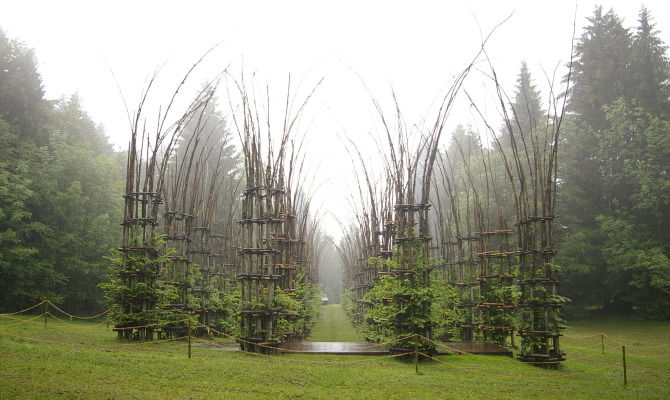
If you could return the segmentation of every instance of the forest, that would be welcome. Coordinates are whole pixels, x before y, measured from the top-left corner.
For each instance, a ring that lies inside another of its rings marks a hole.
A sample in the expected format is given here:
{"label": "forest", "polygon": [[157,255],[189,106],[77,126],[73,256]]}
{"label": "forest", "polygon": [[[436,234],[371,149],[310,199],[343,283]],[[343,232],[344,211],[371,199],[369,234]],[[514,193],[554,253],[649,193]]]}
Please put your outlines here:
{"label": "forest", "polygon": [[[664,321],[670,319],[670,180],[667,169],[670,164],[670,68],[666,44],[659,37],[651,12],[642,7],[636,25],[626,27],[615,11],[596,8],[588,20],[588,26],[575,37],[569,92],[554,94],[568,99],[559,141],[556,240],[561,295],[569,299],[563,313],[569,319],[600,315],[627,315]],[[38,55],[27,44],[0,31],[0,311],[9,312],[46,300],[77,314],[96,313],[109,307],[102,288],[108,282],[122,235],[123,204],[127,153],[113,149],[102,127],[93,121],[75,95],[58,99],[45,99],[42,78],[38,72]],[[515,82],[510,99],[512,128],[528,132],[544,130],[550,113],[538,88],[525,63],[521,62],[517,77],[500,77],[503,81]],[[485,159],[491,166],[500,161],[499,148],[487,143],[467,124],[456,129],[440,154],[455,162],[453,181],[460,175],[482,176],[482,171],[466,171],[457,165],[478,165],[477,160]],[[245,172],[240,148],[229,145],[224,156],[231,179],[240,179]],[[321,275],[333,277],[329,297],[338,300],[340,284],[333,264]],[[212,101],[211,115],[226,127],[231,123]],[[509,141],[506,127],[496,127],[503,148]],[[501,204],[511,215],[512,203]],[[328,249],[331,258],[336,254],[332,246]]]}

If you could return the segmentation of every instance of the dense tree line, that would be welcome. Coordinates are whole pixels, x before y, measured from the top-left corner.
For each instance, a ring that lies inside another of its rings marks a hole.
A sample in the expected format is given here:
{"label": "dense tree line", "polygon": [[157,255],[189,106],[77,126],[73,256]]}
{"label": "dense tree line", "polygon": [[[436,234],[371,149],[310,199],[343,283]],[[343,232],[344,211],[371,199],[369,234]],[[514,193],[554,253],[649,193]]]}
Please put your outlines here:
{"label": "dense tree line", "polygon": [[670,318],[670,240],[670,180],[668,174],[670,163],[670,67],[665,43],[660,39],[649,11],[642,7],[636,28],[627,28],[613,10],[605,12],[598,6],[575,47],[573,74],[574,84],[569,95],[570,119],[563,139],[560,200],[562,230],[559,259],[565,270],[564,293],[573,298],[573,304],[588,310],[600,310],[611,313],[634,312],[653,318]]}
{"label": "dense tree line", "polygon": [[86,113],[76,95],[54,101],[45,99],[40,75],[37,71],[35,53],[21,42],[9,38],[0,29],[0,310],[14,310],[47,298],[75,312],[97,311],[104,306],[104,299],[97,285],[106,278],[108,262],[103,257],[118,244],[120,232],[122,179],[124,166],[123,155],[114,151],[101,127],[95,124]]}

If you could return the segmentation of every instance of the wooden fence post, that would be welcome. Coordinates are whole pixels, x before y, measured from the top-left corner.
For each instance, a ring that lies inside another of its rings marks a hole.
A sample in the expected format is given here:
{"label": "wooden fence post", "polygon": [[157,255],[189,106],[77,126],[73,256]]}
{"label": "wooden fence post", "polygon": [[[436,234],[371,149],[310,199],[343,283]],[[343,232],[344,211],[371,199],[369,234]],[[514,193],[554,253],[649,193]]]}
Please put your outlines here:
{"label": "wooden fence post", "polygon": [[188,338],[188,357],[190,360],[192,351],[191,348],[191,320],[189,317],[188,322],[188,326],[187,330]]}
{"label": "wooden fence post", "polygon": [[418,368],[418,355],[419,357],[418,350],[418,334],[415,334],[414,349],[414,361],[415,371],[417,375],[419,371]]}
{"label": "wooden fence post", "polygon": [[627,384],[627,375],[626,356],[625,345],[622,345],[622,354],[623,366],[623,370],[624,386],[628,385]]}
{"label": "wooden fence post", "polygon": [[45,328],[47,326],[48,310],[48,301],[45,300],[44,305],[44,324]]}
{"label": "wooden fence post", "polygon": [[601,333],[600,335],[601,337],[601,348],[602,354],[605,354],[604,341],[604,334]]}

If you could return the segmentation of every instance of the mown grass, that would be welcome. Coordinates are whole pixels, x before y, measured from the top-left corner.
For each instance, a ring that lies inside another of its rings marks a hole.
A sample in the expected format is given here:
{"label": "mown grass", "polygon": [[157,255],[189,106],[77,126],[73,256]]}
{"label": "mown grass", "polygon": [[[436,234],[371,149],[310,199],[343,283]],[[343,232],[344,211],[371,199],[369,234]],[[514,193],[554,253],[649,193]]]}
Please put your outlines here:
{"label": "mown grass", "polygon": [[[0,399],[172,399],[410,399],[478,399],[482,398],[511,399],[537,398],[596,399],[670,399],[670,370],[669,323],[649,323],[618,319],[582,322],[574,322],[563,341],[569,360],[557,370],[548,370],[519,363],[510,358],[491,356],[440,356],[438,362],[421,363],[418,376],[411,365],[392,359],[375,357],[302,355],[263,356],[195,347],[191,359],[187,359],[187,348],[184,342],[146,343],[142,344],[119,342],[104,324],[97,327],[92,323],[49,320],[46,328],[40,319],[19,325],[7,325],[27,320],[25,316],[17,320],[0,317]],[[619,342],[627,344],[629,384],[625,389],[622,384],[621,355]],[[606,333],[606,354],[601,354],[599,332]],[[331,329],[324,323],[324,332]]]}
{"label": "mown grass", "polygon": [[318,342],[360,342],[364,341],[364,337],[354,329],[343,309],[339,304],[321,306],[317,322],[313,328],[308,340]]}

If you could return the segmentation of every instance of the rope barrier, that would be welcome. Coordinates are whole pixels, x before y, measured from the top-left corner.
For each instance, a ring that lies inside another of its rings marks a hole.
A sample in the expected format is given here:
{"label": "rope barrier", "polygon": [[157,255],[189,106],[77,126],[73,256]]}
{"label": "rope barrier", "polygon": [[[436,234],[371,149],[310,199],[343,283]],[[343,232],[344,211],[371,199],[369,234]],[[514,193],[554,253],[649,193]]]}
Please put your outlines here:
{"label": "rope barrier", "polygon": [[403,357],[409,355],[414,354],[414,352],[406,352],[404,353],[394,354],[383,356],[369,357],[363,358],[365,359],[354,360],[350,360],[347,362],[361,362],[372,361],[391,358],[396,358]]}
{"label": "rope barrier", "polygon": [[453,348],[453,347],[449,346],[445,343],[443,342],[439,342],[428,338],[422,335],[418,334],[417,335],[417,336],[435,344],[438,346],[441,346],[450,350],[458,354],[465,354],[475,356],[481,356],[476,354],[467,352],[463,350]]}
{"label": "rope barrier", "polygon": [[448,363],[426,354],[420,353],[423,356],[447,366],[465,371],[476,374],[498,377],[507,378],[513,377],[518,378],[525,378],[540,379],[549,378],[553,379],[558,378],[566,378],[578,375],[584,375],[594,371],[599,371],[611,368],[609,365],[603,368],[593,369],[586,371],[575,372],[558,375],[553,374],[545,375],[529,375],[524,373],[516,374],[500,374],[483,371],[460,366],[454,363]]}
{"label": "rope barrier", "polygon": [[[567,338],[571,340],[567,341],[568,342],[572,342],[583,343],[587,344],[592,345],[600,344],[602,342],[599,340],[589,340],[577,338]],[[565,343],[566,343],[566,341],[562,342]]]}
{"label": "rope barrier", "polygon": [[[24,321],[25,319],[25,317],[21,317],[7,316],[2,316],[2,318],[5,318],[17,321]],[[43,313],[39,314],[36,316],[42,316],[45,314]]]}
{"label": "rope barrier", "polygon": [[[272,355],[254,352],[247,351],[239,349],[234,352],[239,352],[244,354],[248,354],[262,357],[266,359],[270,359],[274,361],[284,361],[302,363],[307,363],[323,365],[332,365],[333,363],[322,362],[309,360],[278,357]],[[198,342],[207,343],[219,347],[226,347],[219,343],[209,340],[202,338],[197,337],[193,339]]]}
{"label": "rope barrier", "polygon": [[108,309],[96,315],[92,316],[77,316],[69,313],[63,310],[57,306],[52,302],[49,300],[44,300],[47,301],[49,305],[53,307],[58,311],[67,316],[71,318],[77,319],[88,320],[97,318],[110,312],[111,310],[112,309]]}
{"label": "rope barrier", "polygon": [[16,312],[10,313],[1,313],[0,316],[4,316],[20,314],[31,310],[43,304],[49,300],[43,300],[41,302],[22,310]]}
{"label": "rope barrier", "polygon": [[[225,347],[223,344],[219,343],[199,337],[193,337],[192,339],[197,342],[207,343],[218,347]],[[257,356],[261,356],[268,357],[272,359],[276,359],[276,357],[273,357],[269,355],[260,353],[253,352],[249,352],[239,349],[239,352],[243,353],[250,354]]]}
{"label": "rope barrier", "polygon": [[664,361],[668,362],[669,359],[667,355],[660,355],[658,356],[662,358],[656,358],[647,354],[643,355],[635,352],[626,352],[629,357],[645,359],[656,361]]}
{"label": "rope barrier", "polygon": [[[97,328],[102,325],[107,323],[106,319],[94,325],[88,326],[84,326],[77,324],[72,323],[65,320],[61,318],[57,317],[49,312],[48,312],[40,315],[40,316],[44,316],[44,314],[62,323],[71,327],[75,327],[79,329],[93,329]],[[53,325],[58,328],[62,328],[62,326],[57,325]]]}
{"label": "rope barrier", "polygon": [[[197,325],[224,336],[246,344],[250,344],[282,353],[305,354],[313,354],[312,352],[308,351],[289,349],[267,345],[261,343],[251,342],[220,331],[204,324],[198,322]],[[394,354],[375,357],[368,357],[358,360],[346,360],[350,363],[373,361],[382,359],[403,357],[407,355],[414,354],[414,352],[405,352],[407,353]],[[376,344],[378,346],[384,346],[403,340],[408,339],[415,335],[404,337],[389,342]],[[206,340],[201,338],[197,338],[196,341],[206,342],[217,346],[224,347],[216,342]],[[240,349],[241,352],[246,353],[259,354],[254,352],[248,352]],[[300,362],[308,361],[310,360],[296,360]]]}
{"label": "rope barrier", "polygon": [[[234,336],[218,330],[207,325],[197,322],[197,326],[200,326],[220,335],[233,339],[239,342],[253,345],[273,350],[280,352],[289,353],[295,353],[314,354],[309,351],[290,349],[279,347],[272,346],[260,343],[248,341],[244,339],[240,338]],[[386,346],[401,340],[405,340],[413,336],[408,336],[391,341],[373,344],[369,345],[375,347]]]}
{"label": "rope barrier", "polygon": [[[187,336],[183,336],[181,337],[164,339],[160,340],[144,341],[140,342],[122,343],[110,343],[106,345],[86,344],[89,346],[99,348],[121,348],[131,346],[139,346],[149,344],[156,344],[187,339]],[[29,340],[41,343],[58,346],[65,345],[76,347],[81,347],[81,344],[78,344],[63,342],[62,341],[58,342],[52,341],[25,336],[4,332],[0,332],[0,336],[1,335],[19,338],[25,340]]]}
{"label": "rope barrier", "polygon": [[114,329],[118,331],[119,330],[126,330],[137,329],[153,327],[161,326],[170,324],[175,323],[187,321],[192,318],[185,318],[183,319],[163,322],[138,326],[124,327],[115,327]]}
{"label": "rope barrier", "polygon": [[[569,347],[572,351],[572,349],[581,350],[591,350],[595,351],[597,350],[595,346],[597,346],[594,344],[593,346],[589,347],[580,346],[574,345],[570,345],[566,346]],[[600,343],[597,343],[598,347],[600,347]]]}
{"label": "rope barrier", "polygon": [[200,326],[210,330],[218,334],[235,340],[243,343],[255,345],[265,348],[269,349],[278,350],[284,350],[279,348],[278,348],[267,345],[266,345],[245,340],[226,333],[220,331],[214,328],[212,328],[206,325],[199,322],[197,322],[197,326]]}
{"label": "rope barrier", "polygon": [[651,373],[659,375],[665,378],[670,378],[670,374],[667,373],[663,373],[661,370],[657,369],[653,369],[647,368],[638,364],[635,364],[635,365],[631,367],[630,365],[628,368],[630,370],[640,370],[646,373]]}
{"label": "rope barrier", "polygon": [[[20,322],[5,324],[1,324],[0,327],[4,327],[21,325],[32,322],[35,320],[44,316],[44,314],[41,314],[27,320],[20,320]],[[19,320],[18,318],[14,318],[12,319]]]}
{"label": "rope barrier", "polygon": [[648,350],[653,350],[662,348],[670,346],[670,343],[664,343],[666,344],[662,344],[651,346],[629,345],[626,345],[627,348],[634,348]]}
{"label": "rope barrier", "polygon": [[[567,335],[569,334],[562,335],[566,338],[579,340],[587,338],[603,337],[607,338],[619,346],[624,346],[624,345],[628,348],[635,348],[642,349],[640,348],[649,349],[656,349],[670,346],[670,343],[665,343],[652,346],[640,345],[628,345],[621,342],[615,339],[609,335],[603,332],[591,335]],[[618,350],[621,350],[617,347],[609,346],[606,343],[605,346]]]}
{"label": "rope barrier", "polygon": [[134,342],[117,344],[116,346],[122,347],[131,346],[141,345],[152,344],[156,344],[175,341],[181,340],[188,339],[188,336],[180,336],[182,337],[164,339],[156,340],[138,341]]}
{"label": "rope barrier", "polygon": [[[352,364],[364,362],[371,362],[383,359],[396,358],[413,354],[413,352],[372,357],[366,356],[365,358],[354,360],[348,360],[344,361],[340,360],[333,362],[328,362],[300,359],[281,357],[265,354],[247,351],[239,349],[236,352],[258,356],[282,362],[284,361],[302,364],[307,363],[307,364],[326,365],[332,366],[333,365]],[[213,341],[202,338],[194,338],[195,341],[210,344],[219,347],[225,347],[224,345]],[[299,353],[310,354],[309,352],[296,351],[293,353]],[[279,350],[286,350],[281,348],[273,348]],[[271,348],[271,346],[262,346]]]}
{"label": "rope barrier", "polygon": [[620,342],[608,335],[604,333],[600,333],[600,335],[604,335],[602,336],[606,337],[614,342],[620,346],[626,345]]}
{"label": "rope barrier", "polygon": [[592,359],[596,357],[593,355],[584,355],[586,356],[576,357],[572,357],[572,356],[567,360],[566,361],[570,362],[587,359]]}
{"label": "rope barrier", "polygon": [[608,348],[612,349],[616,351],[619,351],[620,349],[619,347],[615,347],[610,345],[606,343],[603,345]]}
{"label": "rope barrier", "polygon": [[[417,335],[420,337],[431,342],[436,344],[437,346],[441,346],[459,354],[463,354],[480,357],[484,355],[471,353],[458,349],[452,347],[445,344],[445,343],[432,340],[421,335]],[[555,365],[561,363],[565,361],[540,361],[536,362],[526,361],[522,361],[523,364],[538,365]],[[585,356],[577,358],[570,358],[569,361],[573,361],[593,357],[590,355]],[[518,362],[512,359],[504,358],[503,362],[508,360],[514,363]]]}
{"label": "rope barrier", "polygon": [[35,324],[42,325],[42,323],[34,320],[42,318],[46,315],[68,326],[57,325],[52,325],[57,328],[64,328],[75,327],[79,329],[92,329],[97,328],[102,325],[108,323],[108,321],[104,320],[94,325],[88,326],[84,326],[71,323],[55,316],[51,313],[47,312],[35,316],[27,320],[19,318],[11,318],[21,322],[6,324],[0,324],[0,328],[19,325],[29,323]]}
{"label": "rope barrier", "polygon": [[436,361],[442,365],[447,366],[469,372],[477,374],[484,375],[499,377],[507,378],[514,377],[528,377],[525,375],[520,375],[518,374],[514,375],[492,374],[494,373],[483,372],[479,370],[474,370],[462,367],[457,365],[453,363],[448,363],[443,361],[424,353],[419,353],[422,355],[432,360]]}
{"label": "rope barrier", "polygon": [[70,326],[77,327],[77,325],[70,322],[68,322],[58,317],[57,317],[49,312],[47,312],[42,315],[46,314],[46,315],[51,317],[57,321],[58,321]]}
{"label": "rope barrier", "polygon": [[85,320],[94,319],[102,316],[110,312],[112,309],[108,309],[96,315],[92,316],[79,316],[69,313],[65,311],[49,300],[42,300],[42,301],[29,307],[15,312],[9,313],[0,313],[0,317],[5,317],[18,314],[25,313],[46,303],[58,311],[67,316],[73,319],[80,319]]}
{"label": "rope barrier", "polygon": [[563,337],[574,339],[582,339],[587,338],[598,337],[602,335],[602,333],[596,333],[598,334],[588,335],[575,335],[563,334]]}
{"label": "rope barrier", "polygon": [[[442,346],[450,349],[460,354],[476,355],[460,350],[451,348],[451,347],[443,343],[437,342],[423,336],[419,335],[426,340],[436,343],[438,346]],[[622,345],[623,367],[624,386],[627,386],[626,362],[625,345]],[[562,362],[556,361],[547,361],[543,362],[523,362],[524,364],[539,365],[544,365],[559,364]],[[593,359],[594,355],[586,355],[581,357],[573,358],[567,362],[572,362],[580,360]],[[609,362],[606,366],[594,370],[590,368],[590,372],[601,371],[612,368],[612,366]],[[608,344],[605,344],[604,339],[601,343],[602,348],[607,347],[615,350],[618,352],[619,349]],[[523,378],[544,378],[548,377],[553,378],[558,378],[555,376],[530,376],[524,375]],[[616,343],[621,343],[602,333],[590,337],[600,336],[603,339],[607,337]],[[575,373],[570,375],[560,375],[557,377],[561,378],[579,374]],[[482,371],[468,370],[471,372],[477,374],[482,374]],[[436,359],[421,352],[422,355],[434,360]],[[603,361],[608,361],[607,358],[603,357]],[[653,360],[655,359],[651,357],[646,357]],[[638,356],[645,359],[645,356]],[[642,370],[646,370],[645,368],[641,368]],[[583,371],[584,373],[588,371]]]}

